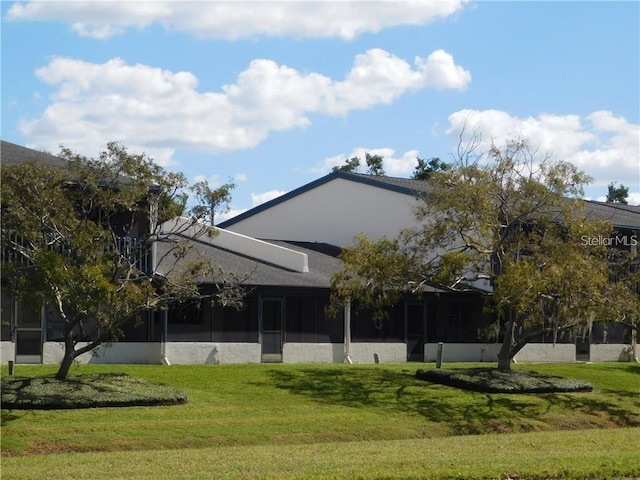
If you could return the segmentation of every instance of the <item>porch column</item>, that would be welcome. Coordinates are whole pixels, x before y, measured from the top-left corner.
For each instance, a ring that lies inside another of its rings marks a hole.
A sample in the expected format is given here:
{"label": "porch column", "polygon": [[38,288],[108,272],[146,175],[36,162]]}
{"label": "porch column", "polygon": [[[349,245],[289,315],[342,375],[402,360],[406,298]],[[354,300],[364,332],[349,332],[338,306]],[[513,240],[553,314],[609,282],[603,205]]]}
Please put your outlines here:
{"label": "porch column", "polygon": [[353,364],[350,354],[351,338],[351,303],[349,300],[344,306],[344,363]]}

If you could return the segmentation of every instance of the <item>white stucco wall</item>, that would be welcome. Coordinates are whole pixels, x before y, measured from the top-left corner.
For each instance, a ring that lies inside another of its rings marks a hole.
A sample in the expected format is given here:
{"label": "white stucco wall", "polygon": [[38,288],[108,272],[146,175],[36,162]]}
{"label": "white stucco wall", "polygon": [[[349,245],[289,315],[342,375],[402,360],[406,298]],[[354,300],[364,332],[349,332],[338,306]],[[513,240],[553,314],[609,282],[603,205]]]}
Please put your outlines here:
{"label": "white stucco wall", "polygon": [[513,358],[517,362],[529,362],[538,363],[551,362],[555,363],[576,362],[576,348],[574,344],[567,344],[537,343],[529,343]]}
{"label": "white stucco wall", "polygon": [[[114,342],[114,343],[102,345],[92,352],[86,353],[78,357],[74,362],[84,364],[90,363],[95,364],[159,364],[161,357],[161,344],[157,343],[137,342]],[[62,360],[64,352],[64,345],[60,342],[46,342],[43,346],[43,363],[46,364],[58,363]],[[78,344],[77,348],[81,347],[85,344]]]}
{"label": "white stucco wall", "polygon": [[[167,358],[171,364],[241,364],[261,362],[261,344],[254,343],[168,342],[166,346]],[[85,353],[76,360],[77,364],[160,364],[162,360],[162,343],[116,342],[99,348],[95,353]],[[342,363],[344,359],[344,343],[284,343],[283,348],[283,363]],[[381,363],[404,363],[407,358],[407,346],[403,343],[350,343],[352,363],[375,363],[375,353]],[[575,344],[527,344],[515,357],[516,362],[547,362],[564,363],[576,361]],[[496,362],[501,344],[444,343],[444,362]],[[590,362],[629,361],[628,344],[591,344],[590,349]],[[43,364],[57,364],[63,359],[63,344],[59,342],[46,342],[43,346]],[[4,366],[11,360],[15,360],[15,343],[5,341],[0,343],[1,362]],[[425,344],[425,362],[434,362],[437,358],[437,343]]]}
{"label": "white stucco wall", "polygon": [[171,364],[234,364],[257,363],[261,363],[261,345],[257,343],[226,343],[222,342],[218,343],[202,342],[168,342],[166,345],[166,352],[167,358]]}
{"label": "white stucco wall", "polygon": [[412,211],[415,201],[414,197],[361,183],[338,178],[303,193],[288,201],[278,204],[251,217],[229,226],[227,230],[258,238],[319,242],[324,242],[339,246],[352,245],[355,233],[364,232],[372,239],[377,239],[383,236],[396,237],[400,230],[413,225],[415,221]]}
{"label": "white stucco wall", "polygon": [[[498,358],[498,354],[501,345],[494,343],[489,344],[477,343],[445,343],[443,346],[443,362],[496,362]],[[427,343],[424,348],[425,354],[425,361],[429,362],[433,362],[437,360],[438,343]]]}
{"label": "white stucco wall", "polygon": [[[243,363],[259,363],[261,359],[261,346],[256,343],[220,343],[198,342],[168,342],[166,346],[166,356],[171,364],[220,364]],[[76,359],[76,363],[83,364],[91,363],[96,364],[160,364],[162,360],[162,344],[158,342],[116,342],[99,347],[95,352],[83,354]],[[59,342],[46,342],[43,346],[43,364],[58,364],[63,358],[63,344]],[[11,353],[7,347],[7,355]],[[5,353],[3,347],[3,362]]]}
{"label": "white stucco wall", "polygon": [[344,344],[340,343],[284,343],[283,348],[283,353],[282,357],[283,363],[342,363],[344,360]]}
{"label": "white stucco wall", "polygon": [[15,357],[15,344],[9,341],[2,341],[0,344],[0,360],[3,365],[7,365],[8,361],[14,361]]}
{"label": "white stucco wall", "polygon": [[606,362],[629,361],[630,359],[629,353],[631,346],[623,344],[590,344],[590,351],[589,360],[593,362]]}
{"label": "white stucco wall", "polygon": [[358,343],[350,343],[350,357],[353,363],[375,363],[375,354],[377,354],[380,363],[402,363],[407,361],[407,345],[404,343]]}

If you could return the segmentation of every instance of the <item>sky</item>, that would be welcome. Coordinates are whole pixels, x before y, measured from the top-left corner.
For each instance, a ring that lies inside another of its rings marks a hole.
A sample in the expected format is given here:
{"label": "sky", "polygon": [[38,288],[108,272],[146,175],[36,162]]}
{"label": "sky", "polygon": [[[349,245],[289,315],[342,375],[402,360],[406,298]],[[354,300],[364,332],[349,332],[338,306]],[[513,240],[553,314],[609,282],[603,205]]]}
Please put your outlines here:
{"label": "sky", "polygon": [[640,2],[479,1],[451,0],[411,1],[175,1],[43,1],[1,2],[1,139],[56,154],[62,146],[94,158],[113,140],[135,153],[145,153],[167,169],[184,173],[190,182],[207,179],[212,187],[234,182],[230,211],[217,217],[219,222],[324,176],[353,156],[364,158],[365,152],[383,156],[386,175],[410,178],[418,158],[453,160],[459,142],[473,132],[480,134],[479,151],[522,137],[540,154],[572,163],[592,177],[584,197],[603,200],[612,181],[629,187],[629,204],[640,204]]}

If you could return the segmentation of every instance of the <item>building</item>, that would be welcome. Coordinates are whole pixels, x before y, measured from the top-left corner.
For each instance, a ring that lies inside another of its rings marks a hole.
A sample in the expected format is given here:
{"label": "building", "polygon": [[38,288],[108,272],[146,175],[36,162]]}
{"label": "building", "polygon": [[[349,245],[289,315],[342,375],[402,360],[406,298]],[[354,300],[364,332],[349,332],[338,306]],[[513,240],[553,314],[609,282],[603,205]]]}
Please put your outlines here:
{"label": "building", "polygon": [[[341,172],[334,172],[220,224],[227,230],[261,238],[284,238],[297,241],[314,239],[340,246],[350,245],[356,233],[365,233],[370,239],[394,238],[401,229],[415,226],[413,210],[417,197],[429,194],[429,185],[425,181]],[[427,294],[422,300],[406,299],[404,303],[404,315],[405,341],[411,350],[412,341],[424,342],[424,346],[413,350],[414,356],[408,355],[408,359],[424,357],[427,361],[435,360],[438,342],[445,342],[445,358],[454,361],[473,361],[493,360],[497,358],[498,345],[481,340],[477,332],[489,321],[482,314],[482,300],[470,295],[457,296],[449,292]],[[573,361],[577,360],[614,361],[627,358],[631,336],[630,330],[619,325],[598,325],[585,337],[555,339],[551,337],[542,338],[525,346],[514,358],[518,361]],[[634,206],[585,200],[585,212],[588,218],[606,220],[616,227],[612,239],[600,239],[614,248],[636,251],[640,240],[640,206]],[[423,318],[418,323],[414,318]]]}
{"label": "building", "polygon": [[[341,247],[351,244],[355,233],[364,233],[371,238],[394,237],[399,230],[414,225],[413,209],[417,196],[428,193],[428,184],[422,181],[339,172],[334,172],[218,225],[219,234],[212,238],[193,238],[193,255],[204,255],[226,272],[241,278],[246,291],[245,306],[240,310],[207,303],[178,305],[165,312],[150,312],[136,324],[127,325],[120,341],[99,348],[95,355],[85,354],[79,361],[91,363],[172,363],[177,364],[287,362],[375,362],[434,361],[439,341],[445,344],[445,361],[495,361],[500,345],[479,337],[478,332],[490,325],[491,319],[484,311],[484,297],[479,293],[459,293],[430,290],[420,297],[407,295],[390,310],[388,319],[376,325],[371,312],[353,305],[333,316],[327,313],[332,276],[343,268],[339,256]],[[2,362],[58,363],[62,357],[58,321],[46,305],[30,308],[2,293]],[[628,331],[609,332],[604,344],[602,332],[577,341],[542,339],[526,346],[515,358],[520,361],[574,361],[578,358],[596,361],[622,359],[625,353]],[[612,221],[629,240],[640,232],[640,207],[587,202],[591,214]],[[61,159],[2,141],[2,163],[7,164],[33,159],[54,164]],[[212,283],[203,282],[201,288],[215,293],[226,279],[222,276]],[[171,240],[168,234],[165,242],[158,245],[158,259]],[[160,275],[170,274],[159,261],[154,270]]]}

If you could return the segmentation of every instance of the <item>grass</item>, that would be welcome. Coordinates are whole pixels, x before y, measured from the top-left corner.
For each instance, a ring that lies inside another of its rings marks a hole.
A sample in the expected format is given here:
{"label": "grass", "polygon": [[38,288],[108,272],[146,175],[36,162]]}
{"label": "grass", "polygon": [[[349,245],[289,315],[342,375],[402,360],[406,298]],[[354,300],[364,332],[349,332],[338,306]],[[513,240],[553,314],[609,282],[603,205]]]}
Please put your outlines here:
{"label": "grass", "polygon": [[40,377],[32,378],[26,377],[6,376],[2,378],[2,408],[7,409],[69,409],[103,407],[147,406],[170,405],[186,403],[187,399],[185,394],[174,388],[150,383],[141,379],[118,373],[102,373],[72,376],[61,382],[54,377]]}
{"label": "grass", "polygon": [[[113,366],[101,365],[76,367],[74,376],[118,371],[157,384],[164,384],[185,392],[190,402],[177,406],[42,411],[2,410],[2,478],[48,478],[47,468],[65,478],[93,478],[97,469],[113,472],[112,478],[363,478],[499,478],[504,475],[524,475],[528,478],[610,478],[614,476],[640,477],[636,443],[640,430],[640,364],[518,365],[517,369],[580,379],[593,384],[594,392],[533,395],[491,394],[462,390],[415,379],[416,365],[397,365],[357,365]],[[17,374],[33,376],[53,375],[54,366],[17,367]]]}
{"label": "grass", "polygon": [[637,443],[640,428],[612,430],[595,430],[453,437],[411,440],[387,440],[352,442],[335,442],[295,445],[249,445],[171,450],[97,452],[5,458],[4,476],[14,480],[51,478],[51,472],[56,472],[59,478],[92,479],[102,477],[104,472],[112,472],[105,478],[118,479],[283,479],[444,479],[517,478],[529,480],[559,478],[633,479],[639,475]]}
{"label": "grass", "polygon": [[416,372],[416,378],[435,383],[471,390],[488,393],[551,393],[574,392],[588,392],[593,390],[592,384],[584,381],[523,370],[503,372],[496,369],[480,368],[468,368],[451,370],[437,369],[421,369]]}

